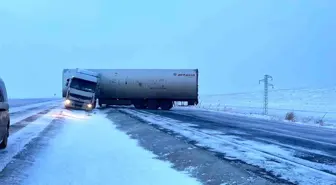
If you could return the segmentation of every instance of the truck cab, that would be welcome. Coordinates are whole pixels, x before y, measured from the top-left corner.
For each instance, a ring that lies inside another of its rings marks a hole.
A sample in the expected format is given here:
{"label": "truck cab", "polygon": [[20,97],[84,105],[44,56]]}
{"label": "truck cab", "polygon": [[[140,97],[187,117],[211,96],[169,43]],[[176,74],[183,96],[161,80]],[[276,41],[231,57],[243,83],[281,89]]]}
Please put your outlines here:
{"label": "truck cab", "polygon": [[77,69],[73,76],[67,79],[66,85],[67,89],[64,104],[65,108],[73,108],[78,109],[91,110],[95,108],[96,106],[96,95],[98,87],[99,78],[98,74],[90,71]]}

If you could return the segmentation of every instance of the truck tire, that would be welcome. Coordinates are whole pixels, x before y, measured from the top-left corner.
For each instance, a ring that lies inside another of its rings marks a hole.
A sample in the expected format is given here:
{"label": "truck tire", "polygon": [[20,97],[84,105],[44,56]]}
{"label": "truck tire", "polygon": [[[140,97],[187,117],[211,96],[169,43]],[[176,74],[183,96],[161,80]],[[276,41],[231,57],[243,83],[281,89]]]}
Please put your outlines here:
{"label": "truck tire", "polygon": [[169,100],[163,100],[160,102],[160,106],[162,110],[170,110],[173,106],[173,102]]}
{"label": "truck tire", "polygon": [[154,99],[155,100],[148,100],[147,104],[147,108],[151,110],[155,110],[159,108],[160,106],[158,101]]}
{"label": "truck tire", "polygon": [[103,106],[103,101],[100,99],[98,99],[98,104],[101,109]]}
{"label": "truck tire", "polygon": [[145,109],[143,108],[145,107],[140,104],[134,104],[134,107],[137,109]]}
{"label": "truck tire", "polygon": [[134,107],[137,109],[146,109],[147,108],[145,104],[141,103],[138,103],[134,104]]}
{"label": "truck tire", "polygon": [[135,108],[138,109],[146,109],[147,107],[147,102],[144,100],[133,100],[132,102]]}
{"label": "truck tire", "polygon": [[0,144],[0,149],[5,149],[6,148],[8,143],[9,129],[9,122],[6,128],[6,133],[2,139],[1,143]]}
{"label": "truck tire", "polygon": [[96,101],[94,101],[92,107],[92,109],[95,109],[96,107]]}

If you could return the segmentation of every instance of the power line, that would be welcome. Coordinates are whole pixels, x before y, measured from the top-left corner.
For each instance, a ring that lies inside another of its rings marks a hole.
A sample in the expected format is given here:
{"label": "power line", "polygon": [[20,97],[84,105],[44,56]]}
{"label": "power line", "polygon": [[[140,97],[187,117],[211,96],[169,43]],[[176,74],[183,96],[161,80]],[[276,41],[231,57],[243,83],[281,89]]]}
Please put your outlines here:
{"label": "power line", "polygon": [[273,80],[272,76],[268,75],[264,75],[264,79],[260,80],[259,81],[259,85],[262,81],[264,84],[264,115],[267,115],[268,113],[268,89],[271,85],[272,88],[274,88],[274,85],[269,83],[269,78],[272,82]]}

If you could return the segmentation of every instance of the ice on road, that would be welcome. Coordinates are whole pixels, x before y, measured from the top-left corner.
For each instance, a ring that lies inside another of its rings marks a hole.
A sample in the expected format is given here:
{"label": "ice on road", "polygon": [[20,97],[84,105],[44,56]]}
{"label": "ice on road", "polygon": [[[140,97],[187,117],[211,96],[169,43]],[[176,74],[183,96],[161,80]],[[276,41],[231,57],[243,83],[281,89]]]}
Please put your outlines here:
{"label": "ice on road", "polygon": [[170,163],[154,159],[156,156],[150,152],[138,146],[136,141],[131,139],[124,133],[116,129],[112,122],[106,118],[104,114],[99,112],[90,116],[74,119],[65,119],[64,126],[58,135],[52,140],[47,148],[36,156],[37,160],[29,169],[29,177],[21,184],[30,185],[36,185],[43,184],[54,185],[79,184],[83,185],[88,184],[102,185],[111,184],[125,184],[130,185],[134,184],[157,185],[185,184],[192,185],[201,183],[187,174],[177,171],[172,168]]}

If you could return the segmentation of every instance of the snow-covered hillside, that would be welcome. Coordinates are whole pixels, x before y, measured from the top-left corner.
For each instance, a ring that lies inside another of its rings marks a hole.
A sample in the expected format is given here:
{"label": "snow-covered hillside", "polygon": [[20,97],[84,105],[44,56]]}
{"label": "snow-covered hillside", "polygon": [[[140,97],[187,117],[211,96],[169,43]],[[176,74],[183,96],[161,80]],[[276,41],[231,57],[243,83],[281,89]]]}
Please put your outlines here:
{"label": "snow-covered hillside", "polygon": [[[269,95],[269,116],[266,118],[278,119],[283,120],[287,112],[294,112],[296,116],[296,121],[303,123],[307,123],[316,124],[316,121],[323,119],[324,123],[324,126],[333,126],[336,122],[336,87],[329,87],[331,88],[309,89],[283,90],[270,90]],[[263,113],[263,99],[264,95],[262,90],[261,92],[214,95],[200,95],[200,103],[198,107],[212,110],[229,112],[232,113],[240,113],[258,116]]]}

